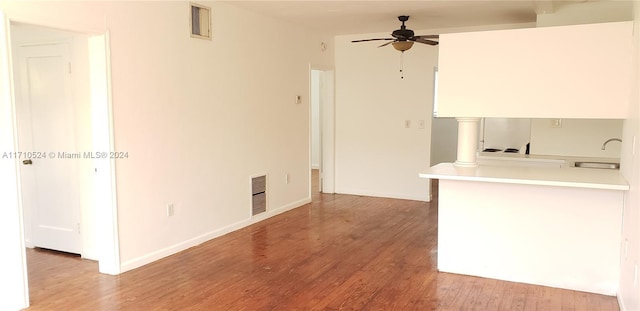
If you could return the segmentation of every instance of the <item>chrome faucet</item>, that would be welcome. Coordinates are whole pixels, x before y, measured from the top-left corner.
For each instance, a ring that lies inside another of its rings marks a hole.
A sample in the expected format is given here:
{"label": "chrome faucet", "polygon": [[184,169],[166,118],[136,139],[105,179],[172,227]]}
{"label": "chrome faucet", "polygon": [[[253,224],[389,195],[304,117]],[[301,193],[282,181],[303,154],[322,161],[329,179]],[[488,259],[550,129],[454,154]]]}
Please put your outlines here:
{"label": "chrome faucet", "polygon": [[606,148],[606,146],[609,142],[614,141],[622,142],[622,140],[618,138],[612,138],[607,140],[603,143],[603,144],[601,148],[601,150],[605,150]]}

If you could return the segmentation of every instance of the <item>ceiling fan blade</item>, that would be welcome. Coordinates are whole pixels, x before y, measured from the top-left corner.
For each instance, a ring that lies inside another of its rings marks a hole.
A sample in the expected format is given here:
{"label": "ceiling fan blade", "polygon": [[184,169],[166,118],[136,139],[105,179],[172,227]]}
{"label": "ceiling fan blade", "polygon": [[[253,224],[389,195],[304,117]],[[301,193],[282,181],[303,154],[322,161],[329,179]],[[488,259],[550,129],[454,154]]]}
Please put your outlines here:
{"label": "ceiling fan blade", "polygon": [[439,35],[417,35],[419,36],[413,36],[416,38],[435,39],[438,39],[439,37]]}
{"label": "ceiling fan blade", "polygon": [[393,38],[378,38],[374,39],[369,39],[355,40],[351,41],[352,43],[363,42],[371,41],[386,40],[396,40]]}
{"label": "ceiling fan blade", "polygon": [[395,42],[397,41],[391,41],[386,43],[385,43],[379,46],[378,47],[378,48],[386,46]]}
{"label": "ceiling fan blade", "polygon": [[416,38],[412,38],[411,41],[415,41],[416,42],[430,45],[434,46],[439,44],[439,42],[425,39],[418,37]]}

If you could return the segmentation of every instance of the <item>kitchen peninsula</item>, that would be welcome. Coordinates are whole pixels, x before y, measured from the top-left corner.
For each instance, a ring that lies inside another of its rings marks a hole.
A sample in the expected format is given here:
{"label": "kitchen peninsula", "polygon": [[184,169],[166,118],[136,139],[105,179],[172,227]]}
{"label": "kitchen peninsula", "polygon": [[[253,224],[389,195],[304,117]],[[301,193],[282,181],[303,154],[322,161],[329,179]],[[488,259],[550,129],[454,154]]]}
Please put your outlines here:
{"label": "kitchen peninsula", "polygon": [[611,295],[615,295],[618,286],[621,231],[623,206],[623,193],[630,188],[618,170],[595,169],[570,167],[558,168],[525,167],[482,165],[471,167],[462,167],[449,163],[441,163],[420,173],[421,178],[439,179],[438,216],[438,270],[443,271]]}
{"label": "kitchen peninsula", "polygon": [[[438,67],[438,108],[434,113],[439,117],[457,118],[458,127],[456,164],[442,163],[420,172],[420,178],[439,179],[438,216],[438,270],[443,271],[611,295],[617,295],[620,277],[620,257],[624,255],[621,238],[624,198],[629,186],[618,170],[573,167],[567,159],[534,158],[497,160],[477,158],[480,118],[573,119],[606,119],[623,120],[629,117],[629,92],[632,57],[633,22],[623,21],[602,23],[444,34],[440,36]],[[607,37],[607,44],[593,44],[593,36]],[[556,121],[546,127],[559,128]],[[538,42],[554,42],[542,46]]]}

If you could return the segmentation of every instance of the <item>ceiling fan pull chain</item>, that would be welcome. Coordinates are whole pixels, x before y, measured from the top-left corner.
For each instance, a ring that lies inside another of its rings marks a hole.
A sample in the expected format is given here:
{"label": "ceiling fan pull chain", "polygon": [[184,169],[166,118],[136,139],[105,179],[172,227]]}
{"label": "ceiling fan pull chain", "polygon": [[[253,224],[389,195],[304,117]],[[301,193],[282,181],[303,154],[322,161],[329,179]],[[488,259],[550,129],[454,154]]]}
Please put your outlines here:
{"label": "ceiling fan pull chain", "polygon": [[404,51],[401,52],[400,70],[401,75],[401,79],[404,79],[403,66],[403,61]]}

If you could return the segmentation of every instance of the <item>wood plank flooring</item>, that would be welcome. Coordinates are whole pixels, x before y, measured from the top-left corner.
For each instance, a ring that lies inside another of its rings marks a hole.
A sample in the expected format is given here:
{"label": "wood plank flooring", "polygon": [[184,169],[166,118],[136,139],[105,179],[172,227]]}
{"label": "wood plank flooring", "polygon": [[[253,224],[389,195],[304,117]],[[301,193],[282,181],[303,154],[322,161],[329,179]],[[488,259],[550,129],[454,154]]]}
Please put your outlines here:
{"label": "wood plank flooring", "polygon": [[615,297],[452,274],[436,272],[437,234],[437,200],[431,203],[359,196],[319,194],[314,191],[312,203],[211,241],[119,276],[100,275],[97,271],[97,263],[60,253],[35,249],[27,249],[32,310],[620,310]]}

